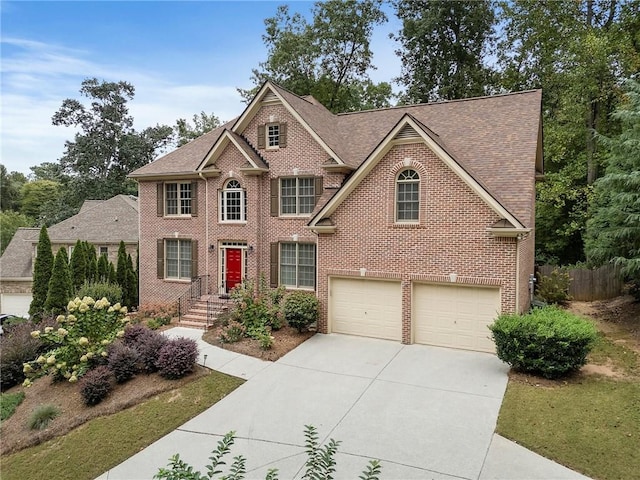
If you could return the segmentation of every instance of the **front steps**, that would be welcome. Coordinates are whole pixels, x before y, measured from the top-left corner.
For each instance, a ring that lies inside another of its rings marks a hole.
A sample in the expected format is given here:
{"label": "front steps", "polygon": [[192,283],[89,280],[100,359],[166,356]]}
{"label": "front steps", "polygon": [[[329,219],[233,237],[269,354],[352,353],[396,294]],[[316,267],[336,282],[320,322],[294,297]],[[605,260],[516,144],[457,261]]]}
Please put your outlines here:
{"label": "front steps", "polygon": [[[180,317],[178,325],[186,327],[203,329],[206,330],[212,327],[219,315],[227,311],[231,304],[231,300],[215,295],[204,295],[199,299],[193,300],[190,308],[188,312]],[[210,307],[211,317],[207,324],[207,312]]]}

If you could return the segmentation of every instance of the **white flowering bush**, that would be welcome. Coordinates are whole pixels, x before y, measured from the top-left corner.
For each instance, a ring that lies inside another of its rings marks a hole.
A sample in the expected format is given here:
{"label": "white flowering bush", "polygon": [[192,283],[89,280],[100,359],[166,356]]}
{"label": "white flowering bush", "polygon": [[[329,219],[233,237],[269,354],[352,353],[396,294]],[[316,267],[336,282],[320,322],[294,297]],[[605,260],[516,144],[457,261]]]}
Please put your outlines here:
{"label": "white flowering bush", "polygon": [[23,371],[27,378],[22,385],[29,386],[34,378],[50,374],[58,378],[63,378],[74,383],[101,357],[106,357],[108,347],[115,339],[123,336],[125,326],[130,322],[126,308],[117,303],[112,306],[105,297],[97,301],[90,297],[77,298],[67,304],[67,315],[61,315],[57,317],[58,328],[46,327],[44,331],[36,330],[30,333],[32,337],[41,339],[52,348],[36,359],[23,365]]}

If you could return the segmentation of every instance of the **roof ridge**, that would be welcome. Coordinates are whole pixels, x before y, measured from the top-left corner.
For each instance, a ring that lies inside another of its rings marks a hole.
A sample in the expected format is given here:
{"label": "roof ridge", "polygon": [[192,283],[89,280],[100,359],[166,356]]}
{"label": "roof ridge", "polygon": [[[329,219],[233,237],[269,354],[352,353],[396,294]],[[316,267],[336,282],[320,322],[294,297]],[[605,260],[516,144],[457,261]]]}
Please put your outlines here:
{"label": "roof ridge", "polygon": [[333,115],[340,116],[354,115],[358,114],[376,112],[396,110],[439,105],[491,99],[503,97],[512,96],[523,94],[528,94],[541,91],[543,89],[530,89],[521,91],[500,93],[501,94],[488,95],[477,97],[471,97],[459,99],[454,99],[422,103],[403,105],[398,105],[387,107],[377,108],[348,112],[342,112]]}

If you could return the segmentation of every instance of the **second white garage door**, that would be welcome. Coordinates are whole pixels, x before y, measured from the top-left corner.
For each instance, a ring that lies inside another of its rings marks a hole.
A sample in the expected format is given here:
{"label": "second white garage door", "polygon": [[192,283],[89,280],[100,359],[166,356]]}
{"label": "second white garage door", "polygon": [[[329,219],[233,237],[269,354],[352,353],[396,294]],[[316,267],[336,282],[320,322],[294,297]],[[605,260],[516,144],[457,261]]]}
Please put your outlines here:
{"label": "second white garage door", "polygon": [[354,278],[330,278],[329,286],[330,294],[330,323],[332,332],[388,339],[400,341],[402,333],[402,299],[400,282]]}
{"label": "second white garage door", "polygon": [[18,316],[28,316],[29,307],[32,300],[32,294],[4,293],[0,295],[0,313]]}
{"label": "second white garage door", "polygon": [[418,343],[488,352],[495,352],[494,342],[489,338],[491,333],[487,326],[492,323],[500,311],[500,290],[497,288],[451,285],[421,284],[413,284],[413,319],[414,341]]}

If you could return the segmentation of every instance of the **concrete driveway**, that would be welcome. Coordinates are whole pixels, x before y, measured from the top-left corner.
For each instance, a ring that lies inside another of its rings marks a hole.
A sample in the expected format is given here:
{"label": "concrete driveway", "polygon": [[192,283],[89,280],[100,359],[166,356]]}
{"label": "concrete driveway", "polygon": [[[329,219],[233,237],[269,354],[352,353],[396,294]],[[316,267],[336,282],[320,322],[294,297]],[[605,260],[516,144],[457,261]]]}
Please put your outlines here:
{"label": "concrete driveway", "polygon": [[[237,438],[231,456],[244,455],[247,459],[247,479],[263,479],[269,468],[278,468],[280,479],[300,479],[304,473],[304,425],[315,425],[323,443],[332,438],[341,441],[338,452],[336,478],[357,479],[370,458],[382,460],[382,479],[554,479],[585,478],[494,434],[495,425],[507,382],[507,367],[493,355],[417,345],[403,345],[389,341],[331,334],[315,336],[277,362],[269,363],[218,349],[202,343],[201,361],[207,356],[207,366],[249,379],[245,384],[203,413],[99,478],[104,479],[149,479],[175,454],[204,472],[210,453],[225,433],[234,429]],[[200,332],[184,329],[171,329],[171,336],[198,336]]]}

